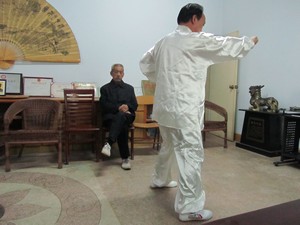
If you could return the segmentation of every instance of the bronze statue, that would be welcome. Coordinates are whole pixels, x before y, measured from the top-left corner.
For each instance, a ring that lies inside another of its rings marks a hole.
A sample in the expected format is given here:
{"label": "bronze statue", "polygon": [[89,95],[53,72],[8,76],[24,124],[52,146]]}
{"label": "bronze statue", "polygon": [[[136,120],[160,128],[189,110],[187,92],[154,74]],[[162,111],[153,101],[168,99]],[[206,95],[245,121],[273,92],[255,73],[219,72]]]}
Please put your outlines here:
{"label": "bronze statue", "polygon": [[249,110],[258,111],[276,112],[280,111],[278,109],[278,102],[274,97],[262,98],[261,95],[261,89],[265,86],[263,85],[258,85],[254,86],[250,86],[249,88],[249,92],[251,96],[250,103],[253,106],[249,108]]}

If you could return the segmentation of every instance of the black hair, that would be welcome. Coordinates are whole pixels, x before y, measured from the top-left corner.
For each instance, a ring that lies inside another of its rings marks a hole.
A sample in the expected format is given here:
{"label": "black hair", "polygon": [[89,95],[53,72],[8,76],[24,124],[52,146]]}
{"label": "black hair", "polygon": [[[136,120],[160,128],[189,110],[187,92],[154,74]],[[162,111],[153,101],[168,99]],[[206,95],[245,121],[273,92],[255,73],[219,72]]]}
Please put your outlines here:
{"label": "black hair", "polygon": [[185,23],[191,20],[194,15],[196,15],[199,20],[202,16],[203,12],[203,6],[200,5],[196,3],[190,3],[181,8],[181,9],[179,13],[177,18],[177,22],[178,24]]}

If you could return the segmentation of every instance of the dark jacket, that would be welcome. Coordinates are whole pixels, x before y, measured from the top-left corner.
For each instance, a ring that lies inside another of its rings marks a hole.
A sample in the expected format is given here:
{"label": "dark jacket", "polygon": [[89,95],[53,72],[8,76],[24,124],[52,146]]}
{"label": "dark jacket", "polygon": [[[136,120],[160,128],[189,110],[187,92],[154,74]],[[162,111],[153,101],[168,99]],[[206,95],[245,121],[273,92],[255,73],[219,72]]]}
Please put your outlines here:
{"label": "dark jacket", "polygon": [[103,114],[103,120],[112,119],[114,115],[115,114],[119,112],[118,108],[123,104],[124,104],[128,105],[130,113],[135,116],[135,112],[137,109],[138,104],[137,103],[136,97],[134,92],[134,88],[130,85],[122,81],[120,83],[116,83],[112,79],[111,82],[106,84],[105,85],[101,87],[100,91],[101,95],[100,100],[100,104],[101,110]]}

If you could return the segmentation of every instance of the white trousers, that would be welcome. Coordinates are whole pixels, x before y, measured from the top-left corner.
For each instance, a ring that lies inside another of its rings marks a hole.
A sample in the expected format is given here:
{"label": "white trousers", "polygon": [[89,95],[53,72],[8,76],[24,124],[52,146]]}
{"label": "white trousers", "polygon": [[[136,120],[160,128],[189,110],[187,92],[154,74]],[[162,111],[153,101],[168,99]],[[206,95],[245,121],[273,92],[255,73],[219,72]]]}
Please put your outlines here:
{"label": "white trousers", "polygon": [[175,153],[180,175],[178,184],[178,188],[175,201],[175,211],[180,214],[196,212],[204,208],[205,198],[205,191],[204,193],[201,177],[201,167],[204,157],[204,152],[201,131],[200,125],[181,129],[177,129],[161,126],[160,127],[160,132],[163,142],[158,157],[152,181],[155,185],[160,186],[166,185],[172,180],[171,173],[172,164],[175,162],[174,153]]}

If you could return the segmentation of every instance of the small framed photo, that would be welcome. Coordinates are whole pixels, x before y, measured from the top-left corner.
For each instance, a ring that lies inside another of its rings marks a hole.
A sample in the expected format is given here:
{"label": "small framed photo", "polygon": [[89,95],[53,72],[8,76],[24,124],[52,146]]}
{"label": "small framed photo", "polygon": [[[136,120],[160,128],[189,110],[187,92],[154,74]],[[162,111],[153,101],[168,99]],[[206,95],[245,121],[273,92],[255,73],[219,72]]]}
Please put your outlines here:
{"label": "small framed photo", "polygon": [[6,80],[2,79],[0,79],[0,96],[5,96],[6,94]]}
{"label": "small framed photo", "polygon": [[2,80],[6,80],[6,94],[9,95],[19,95],[23,94],[22,75],[22,73],[6,73],[0,72],[0,79]]}
{"label": "small framed photo", "polygon": [[72,83],[67,83],[55,82],[51,84],[51,97],[58,98],[64,98],[64,89],[73,89],[73,87]]}
{"label": "small framed photo", "polygon": [[51,95],[51,85],[53,82],[53,78],[47,77],[23,77],[23,85],[24,95],[32,96],[45,97],[50,97]]}
{"label": "small framed photo", "polygon": [[95,83],[78,82],[77,82],[73,82],[72,84],[74,89],[94,89],[95,93],[95,97],[100,97],[100,95],[98,91],[97,90],[97,84]]}

